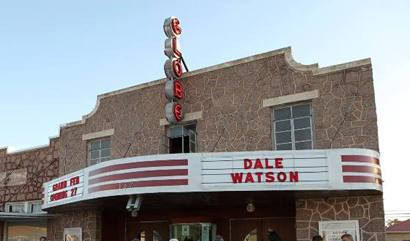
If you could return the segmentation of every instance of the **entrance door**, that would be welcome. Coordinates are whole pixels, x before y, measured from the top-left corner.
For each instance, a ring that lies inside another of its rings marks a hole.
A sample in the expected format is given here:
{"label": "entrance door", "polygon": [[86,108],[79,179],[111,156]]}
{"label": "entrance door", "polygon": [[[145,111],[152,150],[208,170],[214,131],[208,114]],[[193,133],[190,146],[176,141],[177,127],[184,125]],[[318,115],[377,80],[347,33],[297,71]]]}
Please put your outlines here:
{"label": "entrance door", "polygon": [[137,238],[141,241],[168,241],[169,239],[169,223],[165,221],[151,222],[146,222],[140,221],[142,222],[129,222],[127,225],[127,241],[131,241],[136,238]]}
{"label": "entrance door", "polygon": [[231,241],[269,241],[268,239],[269,231],[275,231],[281,239],[283,241],[291,241],[296,240],[295,227],[295,223],[294,218],[263,218],[259,219],[236,219],[230,221],[231,225]]}

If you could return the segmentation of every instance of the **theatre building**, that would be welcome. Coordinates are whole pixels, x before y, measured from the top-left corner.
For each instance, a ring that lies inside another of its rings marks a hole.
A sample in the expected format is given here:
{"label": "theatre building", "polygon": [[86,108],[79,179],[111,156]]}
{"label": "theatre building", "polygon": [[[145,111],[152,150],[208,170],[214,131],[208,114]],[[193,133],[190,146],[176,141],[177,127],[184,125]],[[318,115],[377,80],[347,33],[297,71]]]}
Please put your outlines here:
{"label": "theatre building", "polygon": [[303,65],[293,60],[289,47],[185,73],[179,80],[184,87],[185,97],[180,101],[184,115],[175,125],[166,121],[164,106],[169,102],[164,94],[166,78],[99,95],[94,110],[78,121],[66,124],[60,128],[58,155],[58,177],[44,183],[43,211],[47,211],[47,235],[50,240],[119,241],[166,241],[173,238],[183,241],[269,241],[276,235],[285,241],[307,241],[319,233],[326,236],[327,240],[338,240],[344,232],[352,233],[357,241],[384,241],[384,218],[382,184],[378,150],[377,124],[371,61],[367,59],[321,68],[317,64]]}

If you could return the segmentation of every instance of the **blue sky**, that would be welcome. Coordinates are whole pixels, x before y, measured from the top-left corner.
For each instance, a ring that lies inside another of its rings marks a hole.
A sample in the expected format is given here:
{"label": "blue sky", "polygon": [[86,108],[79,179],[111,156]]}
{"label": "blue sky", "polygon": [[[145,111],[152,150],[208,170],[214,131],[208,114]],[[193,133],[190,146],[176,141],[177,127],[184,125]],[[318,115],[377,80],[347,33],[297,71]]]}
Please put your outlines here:
{"label": "blue sky", "polygon": [[369,57],[372,58],[377,107],[385,193],[385,206],[387,211],[402,210],[410,212],[410,192],[403,193],[401,188],[407,187],[405,177],[410,167],[407,152],[407,142],[410,132],[407,123],[410,117],[407,105],[410,101],[409,89],[410,63],[410,1],[222,1],[104,1],[100,0],[78,1],[21,1],[0,1],[0,146],[8,146],[12,150],[47,144],[49,136],[56,136],[61,124],[79,119],[93,109],[98,94],[165,77],[162,66],[166,58],[163,54],[163,42],[165,37],[162,31],[163,20],[170,15],[178,16],[182,23],[183,33],[180,40],[183,52],[189,68],[193,70],[235,59],[284,47],[291,46],[295,60],[304,64],[318,63],[321,67]]}

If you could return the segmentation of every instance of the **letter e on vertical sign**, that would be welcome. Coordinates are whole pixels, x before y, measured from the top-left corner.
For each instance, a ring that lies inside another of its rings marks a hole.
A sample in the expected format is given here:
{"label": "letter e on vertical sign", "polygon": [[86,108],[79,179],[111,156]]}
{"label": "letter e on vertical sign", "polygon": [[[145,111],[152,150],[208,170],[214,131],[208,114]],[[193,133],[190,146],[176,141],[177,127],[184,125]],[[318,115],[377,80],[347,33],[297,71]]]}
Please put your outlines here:
{"label": "letter e on vertical sign", "polygon": [[170,102],[166,104],[165,109],[166,119],[171,123],[177,123],[177,122],[182,120],[184,117],[182,110],[182,106],[178,103],[174,102]]}

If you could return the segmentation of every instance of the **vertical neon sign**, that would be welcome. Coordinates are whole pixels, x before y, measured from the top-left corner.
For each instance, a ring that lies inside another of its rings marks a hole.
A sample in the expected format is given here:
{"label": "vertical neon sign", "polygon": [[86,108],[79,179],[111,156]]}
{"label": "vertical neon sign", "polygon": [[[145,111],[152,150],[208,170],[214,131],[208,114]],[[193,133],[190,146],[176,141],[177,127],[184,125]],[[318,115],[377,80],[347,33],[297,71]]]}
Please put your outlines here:
{"label": "vertical neon sign", "polygon": [[176,102],[178,100],[183,100],[184,96],[184,87],[178,79],[182,77],[183,71],[182,62],[181,64],[182,55],[179,44],[178,38],[182,31],[179,20],[175,17],[171,17],[166,19],[165,19],[163,27],[166,37],[168,37],[165,41],[165,46],[164,53],[168,58],[164,65],[164,71],[167,78],[168,79],[165,84],[165,94],[168,100],[168,102],[165,107],[165,114],[166,118],[169,123],[174,124],[184,119],[184,114],[182,110],[182,105]]}

